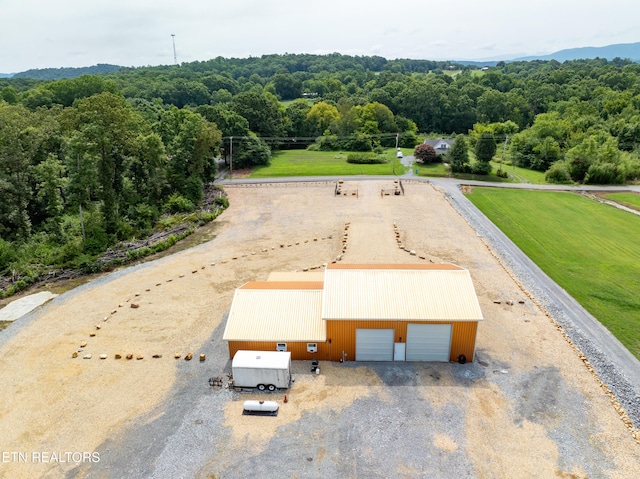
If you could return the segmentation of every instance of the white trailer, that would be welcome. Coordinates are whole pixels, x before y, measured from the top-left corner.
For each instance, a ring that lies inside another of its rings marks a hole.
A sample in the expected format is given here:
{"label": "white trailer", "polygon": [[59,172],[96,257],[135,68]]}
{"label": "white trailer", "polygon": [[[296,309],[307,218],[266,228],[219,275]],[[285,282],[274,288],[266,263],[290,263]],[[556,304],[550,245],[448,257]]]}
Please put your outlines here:
{"label": "white trailer", "polygon": [[256,388],[261,391],[267,390],[272,391],[279,389],[289,388],[291,380],[291,352],[269,351],[260,351],[238,350],[234,356],[232,363],[232,369],[233,383],[234,387],[243,388]]}

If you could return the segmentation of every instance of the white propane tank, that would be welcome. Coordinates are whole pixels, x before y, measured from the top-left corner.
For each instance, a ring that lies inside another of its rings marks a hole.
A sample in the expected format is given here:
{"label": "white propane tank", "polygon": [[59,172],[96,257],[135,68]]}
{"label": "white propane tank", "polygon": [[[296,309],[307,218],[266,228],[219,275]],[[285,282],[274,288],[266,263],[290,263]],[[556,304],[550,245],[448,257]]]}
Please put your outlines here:
{"label": "white propane tank", "polygon": [[246,400],[243,406],[244,410],[248,411],[257,412],[274,412],[278,411],[279,406],[276,402],[272,401],[266,401]]}

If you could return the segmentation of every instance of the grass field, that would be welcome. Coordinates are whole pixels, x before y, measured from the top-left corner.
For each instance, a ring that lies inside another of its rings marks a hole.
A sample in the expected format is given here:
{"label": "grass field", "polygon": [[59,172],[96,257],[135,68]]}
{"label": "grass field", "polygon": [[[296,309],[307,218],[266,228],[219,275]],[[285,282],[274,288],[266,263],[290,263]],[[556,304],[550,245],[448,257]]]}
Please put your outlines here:
{"label": "grass field", "polygon": [[602,196],[622,204],[625,204],[636,209],[640,209],[640,195],[633,193],[609,193]]}
{"label": "grass field", "polygon": [[394,175],[403,175],[406,169],[394,155],[393,149],[389,149],[385,154],[390,163],[366,165],[347,163],[347,152],[334,152],[299,150],[283,150],[274,152],[270,166],[255,168],[249,177],[253,178],[297,176],[331,176],[368,175]]}
{"label": "grass field", "polygon": [[[502,169],[507,172],[514,182],[523,183],[546,184],[544,172],[527,169],[504,164]],[[491,162],[495,172],[500,167],[500,163],[496,162]]]}
{"label": "grass field", "polygon": [[537,264],[562,287],[567,291],[616,336],[636,357],[640,358],[640,217],[596,202],[572,193],[546,192],[483,188],[475,188],[468,198],[482,211]]}

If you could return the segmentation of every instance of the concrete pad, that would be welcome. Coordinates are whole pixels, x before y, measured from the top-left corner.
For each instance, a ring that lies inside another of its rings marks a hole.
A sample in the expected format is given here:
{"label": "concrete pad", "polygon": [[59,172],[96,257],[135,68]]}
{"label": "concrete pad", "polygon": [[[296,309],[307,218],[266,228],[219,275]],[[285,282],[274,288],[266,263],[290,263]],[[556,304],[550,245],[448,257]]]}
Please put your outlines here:
{"label": "concrete pad", "polygon": [[7,306],[0,310],[0,321],[13,321],[19,318],[59,295],[46,291],[44,291],[21,298],[10,303]]}

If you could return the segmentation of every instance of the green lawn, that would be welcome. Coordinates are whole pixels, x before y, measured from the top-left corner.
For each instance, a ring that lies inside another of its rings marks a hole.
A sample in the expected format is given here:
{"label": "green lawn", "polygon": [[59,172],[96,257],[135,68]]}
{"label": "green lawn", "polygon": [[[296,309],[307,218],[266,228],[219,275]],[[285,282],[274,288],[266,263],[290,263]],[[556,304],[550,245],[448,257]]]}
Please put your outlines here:
{"label": "green lawn", "polygon": [[610,199],[619,203],[626,204],[632,207],[640,208],[640,195],[635,193],[609,193],[604,195],[606,198]]}
{"label": "green lawn", "polygon": [[[545,184],[545,173],[543,172],[504,164],[501,168],[507,172],[513,182],[522,183]],[[495,172],[500,168],[500,163],[496,162],[492,162]]]}
{"label": "green lawn", "polygon": [[445,167],[443,163],[439,163],[423,164],[414,162],[413,169],[418,171],[417,176],[436,177],[444,177],[448,176],[449,172]]}
{"label": "green lawn", "polygon": [[552,278],[606,326],[636,357],[640,358],[640,218],[631,214],[596,202],[573,193],[527,191],[485,188],[476,188],[468,197],[481,210],[536,263]]}
{"label": "green lawn", "polygon": [[347,152],[333,152],[298,150],[283,150],[274,152],[269,166],[256,168],[251,174],[251,178],[298,176],[331,176],[368,175],[393,175],[395,170],[395,175],[403,175],[406,169],[394,155],[393,149],[388,149],[385,154],[389,159],[389,163],[383,164],[364,165],[347,163]]}

